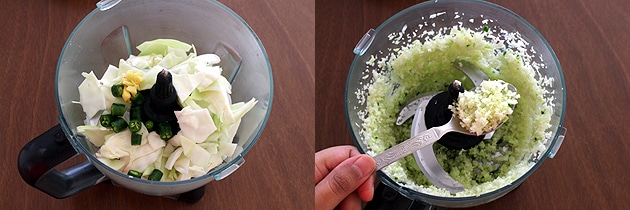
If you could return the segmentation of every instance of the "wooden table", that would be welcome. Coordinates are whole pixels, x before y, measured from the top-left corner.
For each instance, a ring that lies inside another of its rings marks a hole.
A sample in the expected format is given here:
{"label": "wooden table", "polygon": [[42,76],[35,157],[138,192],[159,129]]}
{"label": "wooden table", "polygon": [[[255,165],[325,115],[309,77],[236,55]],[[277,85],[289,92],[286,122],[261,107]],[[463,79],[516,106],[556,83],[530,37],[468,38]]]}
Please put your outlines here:
{"label": "wooden table", "polygon": [[[564,125],[568,130],[566,138],[556,157],[545,161],[520,187],[500,199],[473,209],[622,209],[630,207],[630,180],[629,176],[630,148],[627,108],[630,103],[630,71],[628,63],[630,59],[630,37],[627,33],[630,29],[630,3],[622,0],[603,1],[587,0],[576,1],[566,0],[547,1],[543,0],[522,1],[492,0],[520,15],[534,26],[545,37],[556,53],[561,64],[565,79],[567,96],[566,116]],[[316,83],[316,151],[335,145],[353,144],[346,121],[344,107],[344,90],[347,74],[354,56],[352,50],[358,41],[368,29],[377,27],[388,18],[400,11],[421,1],[400,0],[396,1],[357,0],[351,1],[323,0],[316,3],[316,58],[317,62]]]}
{"label": "wooden table", "polygon": [[3,91],[0,97],[0,127],[4,136],[1,150],[0,191],[0,201],[3,209],[308,209],[313,208],[312,170],[314,147],[314,87],[315,83],[314,40],[314,1],[308,0],[286,2],[277,0],[265,1],[250,1],[224,0],[220,1],[240,15],[256,32],[266,49],[273,70],[274,84],[274,99],[270,117],[264,131],[253,148],[245,155],[246,163],[227,178],[207,184],[205,196],[196,204],[182,203],[168,198],[148,196],[109,184],[100,184],[69,198],[57,200],[26,184],[20,177],[17,170],[17,154],[27,142],[58,123],[54,87],[57,60],[67,37],[84,16],[96,8],[96,0],[55,0],[41,1],[25,0],[5,4],[0,15],[1,30],[0,65],[0,86]]}

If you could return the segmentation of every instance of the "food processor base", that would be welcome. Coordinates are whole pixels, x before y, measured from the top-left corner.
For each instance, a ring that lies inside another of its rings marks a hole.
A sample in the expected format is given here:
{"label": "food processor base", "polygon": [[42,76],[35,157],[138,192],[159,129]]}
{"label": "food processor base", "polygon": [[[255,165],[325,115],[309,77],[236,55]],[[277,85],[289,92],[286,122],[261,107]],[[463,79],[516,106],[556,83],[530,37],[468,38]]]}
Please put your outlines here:
{"label": "food processor base", "polygon": [[417,210],[430,210],[439,209],[438,207],[418,201],[411,200],[403,196],[395,190],[389,187],[384,184],[379,184],[375,190],[373,199],[364,206],[363,210],[408,210],[412,209]]}
{"label": "food processor base", "polygon": [[[195,203],[199,201],[200,199],[204,197],[205,193],[205,185],[196,189],[186,192],[180,194],[174,195],[162,196],[164,197],[188,203]],[[123,187],[125,186],[121,186],[115,183],[110,180],[109,179],[106,183],[112,184],[112,185],[125,188]]]}
{"label": "food processor base", "polygon": [[203,186],[198,188],[191,191],[186,192],[181,194],[170,197],[176,200],[188,203],[195,203],[199,201],[205,194],[205,185]]}

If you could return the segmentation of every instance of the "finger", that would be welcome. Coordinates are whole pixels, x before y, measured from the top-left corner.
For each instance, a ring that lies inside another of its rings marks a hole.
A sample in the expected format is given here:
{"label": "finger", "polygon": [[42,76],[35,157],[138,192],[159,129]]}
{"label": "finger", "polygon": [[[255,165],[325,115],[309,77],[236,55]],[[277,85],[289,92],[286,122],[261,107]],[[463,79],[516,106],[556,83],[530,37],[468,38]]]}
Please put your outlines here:
{"label": "finger", "polygon": [[359,186],[356,191],[360,198],[364,201],[371,201],[373,198],[375,186],[376,174],[372,174],[364,183]]}
{"label": "finger", "polygon": [[336,209],[337,210],[360,210],[362,206],[361,198],[359,196],[356,192],[352,192],[354,193],[349,194],[345,199],[340,202]]}
{"label": "finger", "polygon": [[320,151],[315,154],[315,185],[319,182],[325,177],[338,165],[342,162],[349,158],[361,154],[354,146],[344,145],[346,146],[341,146],[331,147]]}
{"label": "finger", "polygon": [[315,204],[321,206],[316,206],[316,209],[332,209],[347,196],[354,191],[371,176],[375,169],[375,162],[369,155],[358,155],[344,161],[336,167],[324,178],[315,186]]}

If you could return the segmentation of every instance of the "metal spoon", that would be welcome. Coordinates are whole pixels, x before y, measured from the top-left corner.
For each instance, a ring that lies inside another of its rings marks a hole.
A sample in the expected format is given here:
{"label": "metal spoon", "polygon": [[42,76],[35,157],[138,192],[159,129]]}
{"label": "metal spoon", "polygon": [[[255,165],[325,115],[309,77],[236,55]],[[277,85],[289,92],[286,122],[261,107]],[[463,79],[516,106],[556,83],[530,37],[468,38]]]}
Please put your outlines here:
{"label": "metal spoon", "polygon": [[[480,136],[475,134],[474,134],[462,127],[461,127],[459,118],[453,115],[448,123],[441,126],[431,128],[415,136],[400,143],[373,157],[376,163],[376,169],[379,170],[388,165],[414,152],[434,143],[447,133],[452,132],[456,132],[476,136]],[[479,135],[484,135],[499,128],[506,121],[504,121],[488,132]],[[516,88],[510,84],[508,84],[508,89],[512,91],[516,92]]]}
{"label": "metal spoon", "polygon": [[436,127],[431,128],[415,136],[400,143],[373,157],[376,163],[376,169],[379,170],[388,165],[410,154],[427,146],[432,144],[437,141],[445,134],[451,132],[458,132],[460,133],[474,135],[464,128],[461,127],[459,118],[453,116],[449,122],[444,125]]}

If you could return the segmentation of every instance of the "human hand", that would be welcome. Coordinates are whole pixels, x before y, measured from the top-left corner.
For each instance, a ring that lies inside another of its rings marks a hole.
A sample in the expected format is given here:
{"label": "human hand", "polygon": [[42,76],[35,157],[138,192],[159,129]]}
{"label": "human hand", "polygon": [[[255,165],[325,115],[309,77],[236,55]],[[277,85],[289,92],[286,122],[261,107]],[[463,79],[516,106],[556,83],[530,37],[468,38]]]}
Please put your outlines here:
{"label": "human hand", "polygon": [[320,210],[325,210],[337,208],[340,209],[361,209],[361,200],[368,201],[372,199],[374,192],[374,181],[375,161],[368,155],[362,154],[353,146],[336,146],[319,151],[315,155],[315,209]]}

